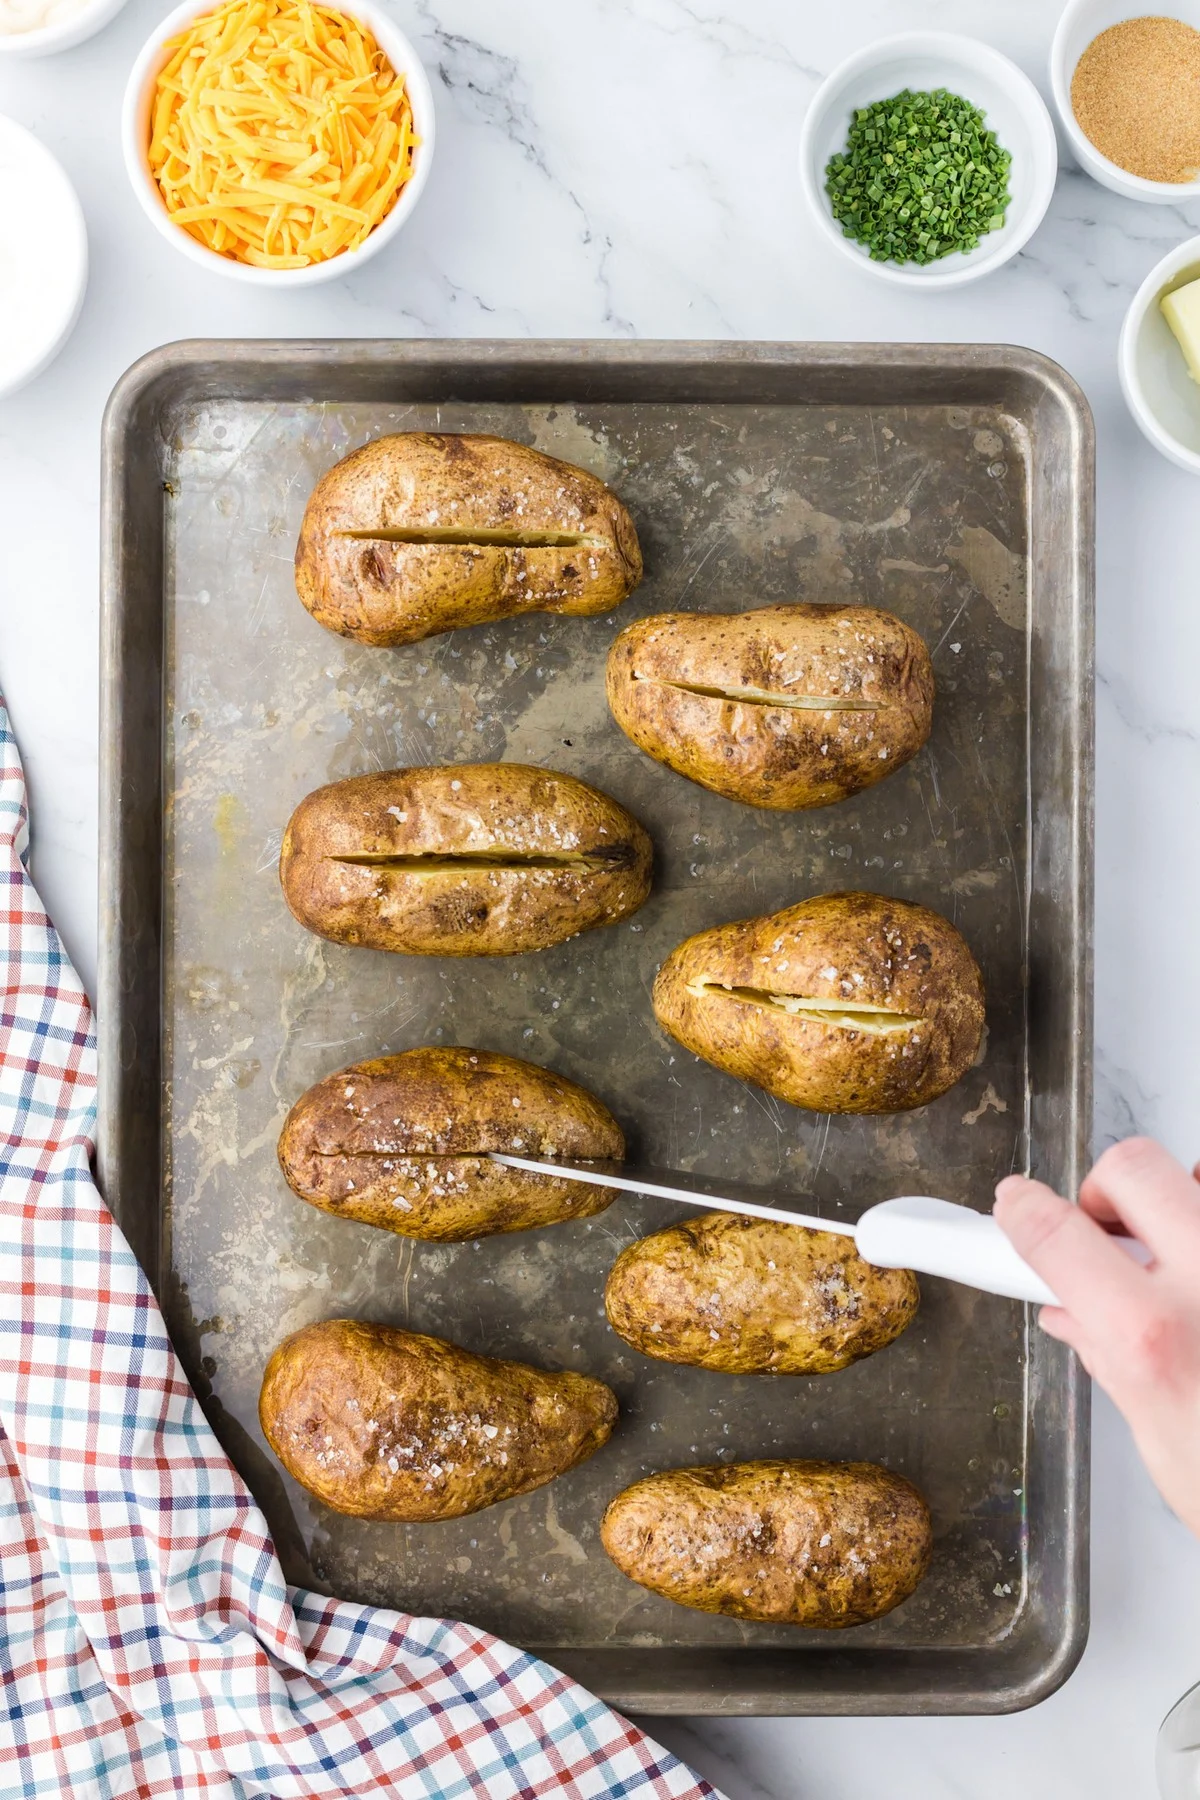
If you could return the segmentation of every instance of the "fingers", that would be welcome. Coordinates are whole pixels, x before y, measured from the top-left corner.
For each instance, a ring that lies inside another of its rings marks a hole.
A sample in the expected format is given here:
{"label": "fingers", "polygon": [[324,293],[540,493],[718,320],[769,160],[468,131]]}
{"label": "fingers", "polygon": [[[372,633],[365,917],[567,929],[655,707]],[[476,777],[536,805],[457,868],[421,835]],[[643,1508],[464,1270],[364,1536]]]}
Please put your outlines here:
{"label": "fingers", "polygon": [[1099,1224],[1109,1230],[1118,1230],[1124,1232],[1127,1228],[1112,1202],[1104,1193],[1090,1187],[1085,1194],[1082,1190],[1079,1196],[1079,1206]]}
{"label": "fingers", "polygon": [[1080,1188],[1080,1204],[1093,1215],[1109,1223],[1114,1216],[1159,1259],[1200,1254],[1200,1183],[1160,1145],[1146,1138],[1132,1138],[1112,1146],[1100,1158]]}
{"label": "fingers", "polygon": [[[1042,1184],[1014,1176],[998,1185],[995,1217],[1020,1254],[1050,1283],[1063,1304],[1042,1309],[1039,1322],[1047,1334],[1071,1347],[1126,1418],[1153,1477],[1167,1501],[1200,1533],[1200,1433],[1200,1165],[1192,1176],[1156,1144],[1131,1139],[1105,1153],[1082,1187],[1079,1206],[1071,1205]],[[1103,1229],[1117,1219],[1157,1261],[1150,1269],[1141,1268]]]}
{"label": "fingers", "polygon": [[1094,1376],[1096,1372],[1085,1333],[1075,1319],[1064,1308],[1045,1306],[1039,1313],[1039,1326],[1049,1336],[1064,1343],[1076,1353],[1088,1374]]}
{"label": "fingers", "polygon": [[1051,1287],[1067,1311],[1085,1325],[1090,1335],[1127,1315],[1130,1307],[1139,1305],[1147,1275],[1118,1248],[1095,1221],[1041,1183],[1012,1175],[998,1184],[995,1217],[1019,1253]]}

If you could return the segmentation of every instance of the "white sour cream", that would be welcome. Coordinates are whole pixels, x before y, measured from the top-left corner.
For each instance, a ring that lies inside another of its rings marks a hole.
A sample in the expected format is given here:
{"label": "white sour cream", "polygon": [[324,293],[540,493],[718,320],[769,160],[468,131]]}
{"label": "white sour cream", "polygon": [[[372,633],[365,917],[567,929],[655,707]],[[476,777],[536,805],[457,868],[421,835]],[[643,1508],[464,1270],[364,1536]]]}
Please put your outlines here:
{"label": "white sour cream", "polygon": [[11,35],[43,29],[48,26],[62,24],[77,17],[91,4],[91,0],[0,0],[0,35]]}

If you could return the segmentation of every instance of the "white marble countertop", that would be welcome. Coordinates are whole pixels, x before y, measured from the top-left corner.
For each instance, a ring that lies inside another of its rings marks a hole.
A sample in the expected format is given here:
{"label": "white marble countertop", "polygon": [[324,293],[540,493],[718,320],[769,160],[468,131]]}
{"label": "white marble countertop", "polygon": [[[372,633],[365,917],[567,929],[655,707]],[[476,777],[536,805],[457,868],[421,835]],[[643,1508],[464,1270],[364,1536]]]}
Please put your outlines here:
{"label": "white marble countertop", "polygon": [[[95,964],[98,427],[104,400],[122,369],[150,347],[183,336],[607,335],[1016,341],[1057,357],[1083,385],[1096,412],[1099,446],[1097,1029],[1097,1144],[1142,1128],[1187,1156],[1200,1154],[1194,1022],[1200,1018],[1200,961],[1193,924],[1200,869],[1195,797],[1200,776],[1200,485],[1162,460],[1139,438],[1119,399],[1114,352],[1122,312],[1151,263],[1200,226],[1200,207],[1139,207],[1065,169],[1047,220],[1024,254],[987,281],[929,297],[877,285],[827,247],[803,211],[794,170],[799,121],[820,74],[871,36],[918,25],[976,32],[1016,58],[1041,85],[1056,7],[1040,0],[843,0],[835,7],[784,0],[390,0],[435,75],[440,144],[429,192],[398,243],[354,279],[278,300],[194,269],[152,230],[131,196],[118,153],[118,106],[126,70],[164,0],[134,0],[100,38],[53,60],[0,67],[0,110],[28,125],[59,155],[80,192],[89,222],[94,270],[83,320],[59,363],[21,396],[0,404],[0,674],[31,777],[37,881],[86,980]],[[1154,1730],[1169,1704],[1200,1675],[1200,1551],[1156,1497],[1111,1409],[1100,1402],[1096,1430],[1092,1640],[1079,1670],[1060,1694],[1028,1714],[1000,1719],[663,1722],[658,1733],[736,1800],[942,1799],[1137,1800],[1152,1795]]]}

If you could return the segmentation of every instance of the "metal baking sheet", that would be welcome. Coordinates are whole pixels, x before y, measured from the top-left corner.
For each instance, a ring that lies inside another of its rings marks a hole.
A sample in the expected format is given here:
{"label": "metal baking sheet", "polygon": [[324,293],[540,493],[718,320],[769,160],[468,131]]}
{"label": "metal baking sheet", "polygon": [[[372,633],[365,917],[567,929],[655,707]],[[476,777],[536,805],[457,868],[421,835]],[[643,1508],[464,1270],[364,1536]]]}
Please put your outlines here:
{"label": "metal baking sheet", "polygon": [[[285,1111],[310,1082],[356,1059],[432,1040],[495,1047],[563,1071],[606,1099],[643,1159],[763,1182],[853,1210],[897,1192],[930,1191],[986,1208],[997,1175],[1023,1165],[1072,1192],[1088,1145],[1090,1114],[1092,443],[1087,405],[1062,370],[1029,352],[1005,347],[340,342],[176,344],[137,364],[113,394],[105,427],[100,1168],[106,1193],[150,1274],[192,1381],[269,1517],[290,1579],[360,1600],[469,1619],[539,1652],[630,1711],[734,1713],[1003,1711],[1032,1703],[1065,1679],[1086,1637],[1086,1403],[1075,1366],[1016,1306],[927,1279],[919,1320],[898,1344],[834,1378],[731,1378],[643,1360],[607,1329],[600,1298],[620,1248],[679,1214],[666,1203],[623,1198],[599,1219],[459,1246],[421,1245],[317,1213],[288,1194],[273,1153]],[[296,801],[320,782],[406,763],[493,758],[547,764],[599,783],[643,819],[657,845],[654,897],[633,920],[523,959],[416,960],[329,945],[301,930],[283,906],[275,870],[282,828]],[[526,617],[386,653],[324,633],[295,600],[291,556],[304,501],[322,470],[372,435],[415,428],[500,432],[584,465],[612,483],[634,513],[646,554],[647,579],[619,614],[590,621]],[[666,952],[693,930],[844,886],[873,888],[936,906],[956,920],[982,964],[989,997],[984,1058],[947,1097],[912,1116],[832,1119],[793,1110],[685,1055],[654,1026],[647,990]],[[932,650],[940,690],[930,745],[870,793],[810,814],[759,813],[708,794],[640,755],[606,716],[603,659],[617,625],[654,609],[729,609],[796,599],[865,601],[891,608],[920,631]],[[276,1342],[308,1321],[344,1314],[408,1325],[489,1353],[594,1372],[618,1391],[622,1422],[606,1449],[554,1485],[460,1521],[410,1527],[342,1519],[311,1502],[265,1451],[255,1412],[262,1369]],[[607,1498],[655,1468],[766,1455],[877,1459],[911,1476],[931,1501],[938,1549],[927,1581],[900,1611],[846,1635],[747,1624],[678,1608],[628,1582],[603,1555],[596,1529]]]}

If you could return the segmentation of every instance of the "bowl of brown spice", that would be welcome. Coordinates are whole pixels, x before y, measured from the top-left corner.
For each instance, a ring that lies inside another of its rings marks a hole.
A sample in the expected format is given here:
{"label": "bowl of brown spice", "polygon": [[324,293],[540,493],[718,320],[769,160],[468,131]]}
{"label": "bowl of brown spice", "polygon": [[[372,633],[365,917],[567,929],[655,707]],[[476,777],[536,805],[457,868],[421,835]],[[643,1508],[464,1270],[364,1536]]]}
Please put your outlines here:
{"label": "bowl of brown spice", "polygon": [[1065,132],[1082,167],[1102,184],[1124,196],[1161,203],[1173,203],[1200,194],[1200,0],[1174,0],[1171,15],[1145,13],[1118,0],[1069,0],[1055,33],[1050,58],[1051,86]]}

